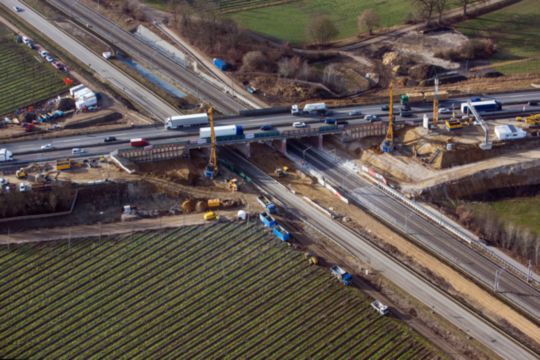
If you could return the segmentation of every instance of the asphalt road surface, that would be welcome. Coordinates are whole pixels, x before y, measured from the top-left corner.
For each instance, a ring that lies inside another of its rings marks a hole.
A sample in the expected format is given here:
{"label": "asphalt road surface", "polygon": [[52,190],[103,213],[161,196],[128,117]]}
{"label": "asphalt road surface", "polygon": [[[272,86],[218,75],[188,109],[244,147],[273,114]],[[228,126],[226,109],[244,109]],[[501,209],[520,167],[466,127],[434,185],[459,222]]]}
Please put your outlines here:
{"label": "asphalt road surface", "polygon": [[303,199],[293,194],[282,185],[261,171],[252,164],[234,152],[227,150],[221,156],[240,166],[245,173],[251,177],[256,184],[276,198],[292,213],[333,240],[358,258],[368,263],[387,278],[411,295],[456,326],[501,356],[506,359],[537,359],[536,356],[477,316],[463,307],[422,279],[373,246],[367,241],[337,222],[329,218],[321,212],[315,209]]}
{"label": "asphalt road surface", "polygon": [[[443,228],[427,220],[397,200],[355,173],[350,168],[345,166],[343,159],[334,159],[313,148],[303,151],[307,147],[297,141],[289,141],[288,150],[301,158],[323,174],[326,180],[341,188],[345,196],[361,207],[366,209],[380,219],[403,232],[419,243],[481,282],[488,287],[492,287],[496,273],[500,266],[457,239]],[[500,295],[519,307],[528,314],[540,321],[540,292],[518,277],[508,272],[503,272],[500,278]]]}
{"label": "asphalt road surface", "polygon": [[153,49],[143,41],[118,26],[113,22],[78,1],[68,0],[48,0],[48,2],[70,17],[74,17],[80,23],[87,24],[90,29],[109,43],[120,49],[142,64],[149,64],[151,69],[155,69],[166,77],[177,81],[182,86],[184,91],[212,105],[219,111],[226,114],[235,114],[242,110],[251,108],[236,97],[226,93],[220,88],[200,77],[192,70],[179,64]]}
{"label": "asphalt road surface", "polygon": [[[122,73],[101,57],[89,50],[67,34],[60,30],[53,24],[37,13],[18,1],[12,0],[0,0],[0,2],[13,12],[13,16],[19,17],[30,24],[48,37],[65,50],[70,53],[83,63],[86,64],[100,76],[108,81],[112,86],[145,109],[157,119],[163,119],[172,115],[177,114],[177,110],[161,99],[156,96],[142,85]],[[17,13],[12,8],[17,5],[25,9],[24,11]]]}

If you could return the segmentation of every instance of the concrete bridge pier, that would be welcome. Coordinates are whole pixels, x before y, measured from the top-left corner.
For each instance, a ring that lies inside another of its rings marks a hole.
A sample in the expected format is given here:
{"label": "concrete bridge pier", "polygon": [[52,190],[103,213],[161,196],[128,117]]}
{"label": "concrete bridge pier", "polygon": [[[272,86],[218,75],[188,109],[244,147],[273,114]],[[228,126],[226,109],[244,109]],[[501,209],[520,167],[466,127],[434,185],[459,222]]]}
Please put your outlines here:
{"label": "concrete bridge pier", "polygon": [[250,158],[251,156],[251,148],[250,144],[252,144],[248,142],[242,144],[234,145],[234,148],[240,151],[246,158]]}
{"label": "concrete bridge pier", "polygon": [[286,139],[273,140],[271,146],[279,151],[281,154],[286,155],[287,153],[287,139],[285,138]]}

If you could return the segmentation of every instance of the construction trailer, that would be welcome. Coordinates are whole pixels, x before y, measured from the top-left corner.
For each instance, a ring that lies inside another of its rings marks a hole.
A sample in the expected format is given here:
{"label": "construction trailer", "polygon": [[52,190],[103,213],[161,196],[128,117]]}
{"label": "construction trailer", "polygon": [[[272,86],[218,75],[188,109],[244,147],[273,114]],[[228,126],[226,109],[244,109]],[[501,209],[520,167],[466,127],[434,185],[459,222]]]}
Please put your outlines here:
{"label": "construction trailer", "polygon": [[269,198],[264,195],[260,195],[257,197],[257,201],[271,214],[275,214],[277,212],[277,208],[275,204],[268,199]]}
{"label": "construction trailer", "polygon": [[269,214],[265,212],[261,212],[259,215],[259,218],[265,227],[271,228],[277,225],[277,223],[275,219]]}
{"label": "construction trailer", "polygon": [[290,240],[290,233],[281,226],[279,225],[275,225],[272,229],[273,234],[281,240],[283,241],[287,241]]}

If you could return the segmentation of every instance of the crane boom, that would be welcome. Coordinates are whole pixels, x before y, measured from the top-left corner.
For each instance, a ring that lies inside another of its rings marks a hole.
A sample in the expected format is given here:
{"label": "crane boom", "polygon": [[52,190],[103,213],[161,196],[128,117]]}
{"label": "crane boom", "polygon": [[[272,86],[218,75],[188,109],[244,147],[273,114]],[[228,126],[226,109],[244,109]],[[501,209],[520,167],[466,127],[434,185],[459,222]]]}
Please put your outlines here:
{"label": "crane boom", "polygon": [[435,77],[434,83],[435,93],[434,91],[433,104],[433,123],[435,127],[438,125],[438,120],[439,114],[438,109],[439,111],[439,81],[438,77]]}
{"label": "crane boom", "polygon": [[217,150],[216,136],[215,132],[214,119],[214,111],[211,106],[208,111],[208,115],[210,127],[211,152],[209,162],[205,170],[205,176],[209,178],[213,178],[217,175],[218,171]]}
{"label": "crane boom", "polygon": [[394,147],[393,140],[394,142],[394,129],[393,122],[394,118],[393,113],[393,85],[390,81],[389,90],[389,120],[387,132],[385,139],[380,146],[381,152],[391,152]]}

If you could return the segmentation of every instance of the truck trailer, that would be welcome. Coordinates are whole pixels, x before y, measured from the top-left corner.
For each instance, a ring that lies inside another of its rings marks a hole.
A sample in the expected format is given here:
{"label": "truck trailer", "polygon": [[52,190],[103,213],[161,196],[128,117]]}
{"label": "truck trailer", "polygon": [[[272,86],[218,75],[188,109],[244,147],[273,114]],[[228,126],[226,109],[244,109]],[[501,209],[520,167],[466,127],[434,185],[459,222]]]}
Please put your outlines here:
{"label": "truck trailer", "polygon": [[[498,111],[502,110],[502,105],[499,101],[495,100],[488,100],[484,101],[481,101],[471,102],[471,105],[475,108],[477,112],[487,112]],[[467,114],[471,113],[468,103],[462,103],[461,106],[461,111],[463,114]]]}
{"label": "truck trailer", "polygon": [[275,214],[277,211],[276,205],[272,202],[265,196],[263,195],[261,195],[257,197],[257,201],[271,214]]}
{"label": "truck trailer", "polygon": [[[219,126],[215,127],[215,134],[216,138],[222,137],[226,137],[243,135],[243,127],[236,125],[228,125],[224,126]],[[204,128],[200,128],[200,139],[206,139],[211,137],[211,130],[209,126]]]}
{"label": "truck trailer", "polygon": [[271,228],[278,224],[277,223],[275,219],[272,216],[265,212],[261,212],[259,215],[259,217],[264,226],[270,228]]}
{"label": "truck trailer", "polygon": [[169,130],[172,129],[184,128],[196,125],[208,125],[208,113],[197,113],[199,114],[181,115],[177,115],[170,117],[165,120],[165,129]]}
{"label": "truck trailer", "polygon": [[275,225],[272,229],[273,234],[281,240],[284,241],[288,241],[290,238],[290,233],[281,226],[279,225]]}
{"label": "truck trailer", "polygon": [[330,269],[333,275],[346,286],[348,286],[352,284],[352,275],[347,272],[337,265],[333,265]]}
{"label": "truck trailer", "polygon": [[12,153],[12,152],[4,148],[0,149],[0,162],[11,161],[13,160]]}
{"label": "truck trailer", "polygon": [[299,109],[299,105],[296,104],[291,106],[291,114],[294,115],[303,115],[301,114],[314,115],[320,114],[322,115],[327,113],[328,109],[325,103],[309,103],[304,105],[303,109]]}

